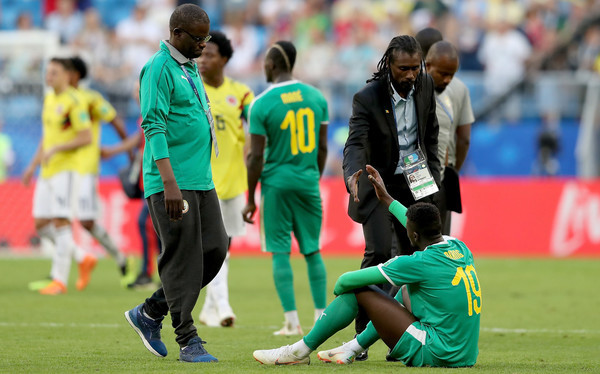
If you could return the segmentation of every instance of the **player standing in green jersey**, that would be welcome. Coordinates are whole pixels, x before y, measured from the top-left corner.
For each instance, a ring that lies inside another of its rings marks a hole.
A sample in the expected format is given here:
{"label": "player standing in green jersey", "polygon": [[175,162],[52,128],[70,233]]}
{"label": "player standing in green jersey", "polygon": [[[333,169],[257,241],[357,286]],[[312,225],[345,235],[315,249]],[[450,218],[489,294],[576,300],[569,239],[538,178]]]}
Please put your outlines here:
{"label": "player standing in green jersey", "polygon": [[[388,194],[382,179],[376,169],[367,164],[368,177],[375,189],[378,198],[405,227],[411,244],[417,251],[409,256],[399,256],[379,265],[343,274],[338,280],[333,291],[338,296],[326,309],[311,331],[301,340],[293,344],[275,349],[254,351],[254,358],[264,364],[308,364],[310,360],[309,354],[334,334],[351,323],[355,317],[359,306],[364,308],[371,321],[364,332],[352,341],[332,350],[318,352],[318,358],[323,361],[350,365],[355,357],[380,337],[390,349],[390,355],[408,366],[462,367],[475,365],[477,358],[482,294],[471,252],[464,243],[457,239],[442,235],[440,214],[435,205],[428,203],[418,203],[406,208]],[[388,282],[395,286],[403,286],[394,299],[372,285]]]}
{"label": "player standing in green jersey", "polygon": [[319,242],[322,214],[319,180],[324,168],[327,151],[327,138],[328,110],[326,100],[316,88],[293,79],[292,72],[296,56],[296,50],[292,43],[287,41],[278,41],[267,52],[264,65],[267,82],[274,83],[251,104],[249,111],[250,153],[248,157],[248,201],[242,212],[245,222],[253,223],[252,217],[256,210],[255,191],[259,178],[261,183],[260,223],[262,250],[272,254],[274,283],[284,311],[285,321],[283,328],[273,334],[278,335],[302,335],[295,300],[292,269],[290,264],[291,232],[296,237],[301,254],[305,257],[315,310],[315,320],[319,318],[326,305],[326,269],[320,253]]}

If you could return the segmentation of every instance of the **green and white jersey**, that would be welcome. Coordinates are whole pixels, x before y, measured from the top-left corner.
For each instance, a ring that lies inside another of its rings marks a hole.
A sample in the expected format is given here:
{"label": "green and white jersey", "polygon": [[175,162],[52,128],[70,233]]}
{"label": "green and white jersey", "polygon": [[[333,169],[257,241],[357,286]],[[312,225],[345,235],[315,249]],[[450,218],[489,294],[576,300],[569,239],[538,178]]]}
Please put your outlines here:
{"label": "green and white jersey", "polygon": [[327,103],[320,91],[311,86],[295,80],[291,80],[272,85],[253,101],[249,109],[249,134],[261,135],[266,137],[265,163],[261,176],[261,182],[277,188],[294,189],[305,189],[318,188],[319,179],[320,175],[317,160],[320,127],[329,122]]}
{"label": "green and white jersey", "polygon": [[448,236],[444,236],[445,241],[428,247],[422,251],[417,251],[413,255],[396,257],[378,266],[380,271],[391,284],[398,286],[406,284],[410,298],[412,312],[427,330],[427,345],[436,361],[449,363],[453,366],[469,366],[475,364],[478,353],[478,344],[482,298],[481,288],[474,265],[472,253],[462,241]]}

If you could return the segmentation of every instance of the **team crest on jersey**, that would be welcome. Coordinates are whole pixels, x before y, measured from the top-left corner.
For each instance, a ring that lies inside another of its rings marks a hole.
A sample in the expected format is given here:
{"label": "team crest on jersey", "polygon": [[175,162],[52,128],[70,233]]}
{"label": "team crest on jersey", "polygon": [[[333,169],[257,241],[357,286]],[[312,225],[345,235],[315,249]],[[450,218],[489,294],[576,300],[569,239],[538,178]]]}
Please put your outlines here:
{"label": "team crest on jersey", "polygon": [[226,98],[226,102],[230,105],[235,106],[237,106],[238,102],[238,101],[236,97],[232,95],[228,95]]}
{"label": "team crest on jersey", "polygon": [[56,108],[56,113],[57,115],[61,115],[64,111],[64,109],[63,105],[58,105]]}
{"label": "team crest on jersey", "polygon": [[189,210],[189,205],[187,201],[185,200],[183,200],[183,208],[182,213],[184,214],[188,212]]}

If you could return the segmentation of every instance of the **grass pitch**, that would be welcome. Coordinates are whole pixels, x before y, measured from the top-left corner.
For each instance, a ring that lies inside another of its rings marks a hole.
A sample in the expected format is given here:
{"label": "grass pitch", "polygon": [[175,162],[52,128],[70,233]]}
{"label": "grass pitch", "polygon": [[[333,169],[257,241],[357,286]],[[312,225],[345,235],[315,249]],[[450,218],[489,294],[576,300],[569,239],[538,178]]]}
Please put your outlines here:
{"label": "grass pitch", "polygon": [[[479,360],[475,367],[467,369],[406,368],[400,363],[385,362],[386,346],[379,341],[371,348],[369,360],[346,366],[321,363],[313,352],[311,365],[296,367],[266,367],[252,359],[252,350],[273,348],[294,342],[297,338],[272,336],[272,332],[281,327],[283,316],[272,281],[270,259],[266,257],[234,257],[230,261],[230,301],[238,317],[234,329],[199,327],[199,335],[208,342],[206,349],[221,361],[214,364],[193,364],[177,362],[178,350],[168,316],[163,327],[163,339],[170,353],[166,358],[155,357],[146,350],[137,335],[126,322],[123,312],[142,302],[152,292],[127,290],[120,287],[115,264],[110,260],[100,260],[87,291],[77,292],[74,286],[76,268],[72,270],[68,294],[60,296],[42,296],[27,290],[28,282],[42,278],[49,272],[50,260],[0,258],[0,372],[55,373],[79,373],[102,372],[127,373],[171,373],[194,372],[219,373],[264,373],[276,370],[280,373],[366,372],[389,373],[400,371],[443,373],[470,372],[495,373],[547,373],[600,372],[600,261],[596,259],[528,259],[524,260],[500,259],[476,259],[478,274],[483,292],[483,302]],[[294,256],[293,262],[298,309],[306,333],[312,325],[313,310],[304,261]],[[336,278],[343,272],[356,269],[360,262],[359,258],[325,257],[329,281],[327,289],[332,290]],[[353,325],[333,337],[320,348],[329,349],[353,338]],[[196,318],[204,298],[203,292],[194,313]]]}

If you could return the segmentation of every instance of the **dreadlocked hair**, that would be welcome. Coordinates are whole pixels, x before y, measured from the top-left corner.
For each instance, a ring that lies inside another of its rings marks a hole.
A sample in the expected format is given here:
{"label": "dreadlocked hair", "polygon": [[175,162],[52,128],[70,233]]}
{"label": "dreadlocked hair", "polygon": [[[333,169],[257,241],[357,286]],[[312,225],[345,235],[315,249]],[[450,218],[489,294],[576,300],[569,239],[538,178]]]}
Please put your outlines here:
{"label": "dreadlocked hair", "polygon": [[[377,64],[377,71],[373,74],[371,78],[366,81],[367,84],[374,80],[385,79],[389,82],[390,76],[390,71],[389,66],[394,57],[394,53],[399,52],[404,52],[410,55],[418,54],[422,62],[423,58],[423,53],[420,45],[414,37],[407,35],[401,35],[393,38],[390,42],[383,56]],[[419,89],[423,74],[423,70],[422,68],[415,82],[415,93]]]}

